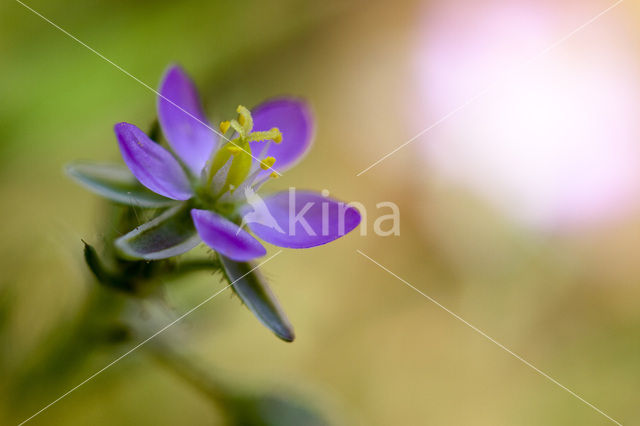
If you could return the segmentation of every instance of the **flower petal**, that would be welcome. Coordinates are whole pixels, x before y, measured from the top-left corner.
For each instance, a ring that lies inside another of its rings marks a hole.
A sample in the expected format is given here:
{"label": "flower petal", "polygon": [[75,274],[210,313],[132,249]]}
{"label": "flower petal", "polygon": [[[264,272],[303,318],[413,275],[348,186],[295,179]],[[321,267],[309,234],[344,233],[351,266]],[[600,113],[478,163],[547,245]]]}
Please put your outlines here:
{"label": "flower petal", "polygon": [[[314,134],[314,126],[312,114],[307,104],[301,99],[288,97],[269,100],[259,105],[252,110],[252,115],[254,123],[253,131],[267,131],[276,126],[281,131],[283,138],[282,142],[278,144],[272,142],[266,155],[276,158],[275,169],[281,172],[291,167],[304,156],[311,144]],[[254,142],[252,146],[252,152],[259,156],[267,142]],[[265,174],[270,172],[265,170]]]}
{"label": "flower petal", "polygon": [[172,206],[177,202],[159,195],[142,186],[125,166],[117,164],[103,164],[83,162],[76,162],[66,166],[65,169],[68,175],[87,189],[114,202],[122,204],[145,208],[155,208]]}
{"label": "flower petal", "polygon": [[198,175],[209,158],[216,142],[217,136],[211,129],[203,111],[196,87],[186,73],[179,66],[173,65],[166,71],[160,86],[157,107],[159,120],[164,134],[172,148],[176,153],[193,172]]}
{"label": "flower petal", "polygon": [[263,199],[263,204],[254,202],[243,211],[244,219],[250,229],[260,238],[267,242],[281,247],[296,248],[307,248],[325,244],[345,235],[358,226],[361,218],[358,210],[343,202],[332,199],[312,191],[297,191],[292,190],[279,192]]}
{"label": "flower petal", "polygon": [[177,160],[165,149],[153,141],[140,129],[130,123],[117,123],[114,128],[124,161],[138,181],[151,190],[156,193],[175,200],[186,200],[192,197],[192,193],[187,176]]}
{"label": "flower petal", "polygon": [[262,256],[266,254],[266,250],[258,240],[229,220],[211,211],[206,210],[192,209],[191,214],[194,223],[198,233],[204,242],[210,247],[221,254],[233,260],[241,262],[246,261]]}
{"label": "flower petal", "polygon": [[295,337],[293,328],[282,308],[278,300],[271,290],[266,280],[260,271],[256,269],[252,263],[244,262],[237,262],[220,255],[220,259],[225,274],[229,283],[233,283],[232,288],[244,303],[262,323],[281,339],[289,342],[293,341]]}
{"label": "flower petal", "polygon": [[187,208],[182,204],[167,210],[157,217],[119,238],[115,242],[116,248],[127,258],[153,260],[168,258],[179,255],[197,246],[201,241],[194,227]]}

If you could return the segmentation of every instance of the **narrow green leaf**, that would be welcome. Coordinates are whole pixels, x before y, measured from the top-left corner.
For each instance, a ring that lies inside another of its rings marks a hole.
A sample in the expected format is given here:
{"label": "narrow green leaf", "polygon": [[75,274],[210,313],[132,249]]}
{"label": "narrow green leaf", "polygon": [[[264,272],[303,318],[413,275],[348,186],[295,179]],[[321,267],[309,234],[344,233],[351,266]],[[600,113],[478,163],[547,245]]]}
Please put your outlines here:
{"label": "narrow green leaf", "polygon": [[185,204],[170,208],[154,219],[138,227],[115,241],[115,246],[124,257],[135,259],[155,260],[167,258],[182,254],[198,245],[201,241],[196,231],[191,218],[189,206]]}
{"label": "narrow green leaf", "polygon": [[114,164],[100,164],[79,162],[67,165],[65,169],[67,174],[77,182],[89,190],[114,202],[122,204],[146,208],[150,208],[167,207],[175,204],[175,201],[154,193],[141,185],[129,171],[126,167]]}
{"label": "narrow green leaf", "polygon": [[232,287],[235,292],[258,319],[278,337],[289,342],[293,341],[295,337],[293,327],[286,316],[277,299],[269,287],[266,280],[258,270],[252,270],[255,266],[251,263],[243,262],[237,262],[220,255],[221,263],[225,274],[230,283],[233,283]]}

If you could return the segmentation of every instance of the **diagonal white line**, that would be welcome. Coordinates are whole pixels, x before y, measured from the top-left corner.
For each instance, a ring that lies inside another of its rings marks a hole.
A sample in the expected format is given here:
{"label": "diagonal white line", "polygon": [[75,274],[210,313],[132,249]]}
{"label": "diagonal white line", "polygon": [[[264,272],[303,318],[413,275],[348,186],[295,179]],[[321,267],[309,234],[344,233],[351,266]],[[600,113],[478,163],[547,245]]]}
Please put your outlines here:
{"label": "diagonal white line", "polygon": [[250,273],[264,265],[282,252],[282,250],[280,250],[253,268],[243,275],[190,309],[186,312],[132,348],[87,378],[83,381],[60,396],[25,420],[21,422],[18,426],[23,425],[31,420],[85,384],[115,364],[169,328],[211,300],[220,294]]}
{"label": "diagonal white line", "polygon": [[449,309],[393,272],[358,249],[358,253],[418,293],[445,311],[456,319],[463,323],[511,355],[518,360],[570,394],[617,425],[621,426],[623,425],[595,406],[538,368],[494,339],[490,336]]}
{"label": "diagonal white line", "polygon": [[[242,147],[234,142],[212,127],[164,96],[152,87],[135,76],[117,64],[61,27],[37,11],[20,0],[14,0],[18,3],[60,31],[110,64],[123,73],[128,76],[172,105],[213,132],[249,155],[260,164],[261,160],[252,155],[251,152],[247,151]],[[282,174],[271,166],[268,168],[278,175]]]}
{"label": "diagonal white line", "polygon": [[410,139],[397,147],[364,169],[359,172],[356,176],[360,176],[386,159],[408,145],[445,121],[449,118],[470,105],[496,87],[502,87],[510,79],[512,75],[525,68],[545,55],[597,20],[605,14],[623,2],[625,0],[619,0],[614,3],[584,23],[520,65],[514,68],[502,78],[497,80],[474,95],[462,104],[452,110]]}

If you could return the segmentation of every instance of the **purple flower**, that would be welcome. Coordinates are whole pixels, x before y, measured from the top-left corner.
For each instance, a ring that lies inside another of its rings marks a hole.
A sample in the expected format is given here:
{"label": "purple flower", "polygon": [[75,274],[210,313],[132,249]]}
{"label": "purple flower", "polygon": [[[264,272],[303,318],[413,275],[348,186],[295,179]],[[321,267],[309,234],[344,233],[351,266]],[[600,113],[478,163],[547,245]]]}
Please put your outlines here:
{"label": "purple flower", "polygon": [[239,105],[237,118],[220,124],[218,134],[213,131],[205,116],[194,84],[179,66],[171,66],[161,81],[157,106],[159,122],[170,149],[166,149],[133,124],[119,122],[114,128],[124,162],[137,181],[153,193],[139,186],[127,173],[112,166],[76,165],[69,168],[69,173],[86,186],[115,201],[146,207],[169,207],[157,217],[116,240],[116,247],[127,257],[151,260],[166,258],[181,254],[203,242],[226,258],[242,262],[265,255],[266,249],[254,235],[264,241],[281,247],[298,248],[314,247],[337,239],[354,229],[360,222],[360,215],[355,208],[312,191],[283,191],[261,198],[255,193],[267,181],[293,166],[307,153],[314,135],[314,124],[308,106],[300,99],[286,97],[269,100],[251,110]]}

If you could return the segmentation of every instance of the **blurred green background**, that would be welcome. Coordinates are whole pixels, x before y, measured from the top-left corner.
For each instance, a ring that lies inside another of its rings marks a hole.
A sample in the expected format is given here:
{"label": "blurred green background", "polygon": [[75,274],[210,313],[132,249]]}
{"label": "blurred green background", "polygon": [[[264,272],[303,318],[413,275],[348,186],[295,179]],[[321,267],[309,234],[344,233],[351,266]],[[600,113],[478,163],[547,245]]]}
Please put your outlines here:
{"label": "blurred green background", "polygon": [[[640,421],[640,213],[578,232],[559,234],[519,227],[466,189],[451,184],[426,168],[412,146],[358,178],[355,174],[413,135],[407,120],[413,100],[410,59],[419,14],[425,7],[417,2],[272,1],[212,2],[49,1],[33,0],[26,3],[154,88],[167,64],[177,61],[191,74],[201,90],[211,122],[231,116],[237,104],[253,105],[270,96],[289,93],[307,97],[317,116],[317,137],[312,151],[300,165],[270,185],[274,188],[298,187],[329,190],[338,198],[363,202],[368,211],[367,236],[355,232],[331,245],[301,251],[287,250],[264,269],[296,329],[297,340],[289,345],[274,338],[230,293],[219,296],[182,321],[176,342],[210,374],[247,392],[283,391],[323,413],[332,424],[405,425],[601,425],[609,421],[355,252],[358,248],[625,425]],[[108,206],[64,177],[62,165],[76,159],[119,160],[112,125],[125,120],[146,129],[155,119],[155,95],[14,1],[0,4],[0,56],[3,62],[0,89],[0,197],[3,206],[0,227],[0,424],[18,424],[134,346],[138,340],[92,348],[90,336],[70,336],[78,356],[53,362],[46,357],[61,332],[86,304],[94,286],[82,258],[81,239],[99,245]],[[142,349],[131,354],[33,419],[31,424],[225,424],[220,408]],[[176,317],[224,286],[217,277],[204,273],[167,284],[162,304]],[[401,208],[401,236],[372,235],[380,201],[393,201]],[[136,300],[133,317],[143,323],[153,314],[152,301]],[[624,13],[638,14],[632,5]]]}

